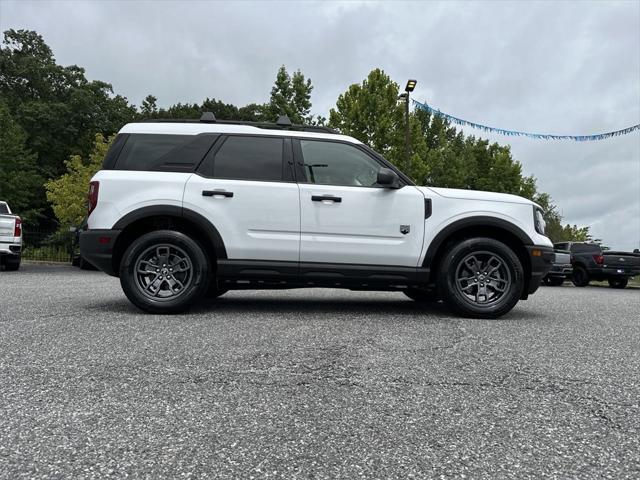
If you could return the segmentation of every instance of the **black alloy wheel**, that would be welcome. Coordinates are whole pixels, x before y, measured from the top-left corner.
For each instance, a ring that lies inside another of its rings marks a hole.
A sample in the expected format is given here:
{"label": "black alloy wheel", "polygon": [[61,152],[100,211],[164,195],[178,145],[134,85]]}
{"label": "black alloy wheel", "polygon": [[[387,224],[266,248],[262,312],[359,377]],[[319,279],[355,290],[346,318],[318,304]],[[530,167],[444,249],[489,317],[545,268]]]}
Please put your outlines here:
{"label": "black alloy wheel", "polygon": [[458,313],[464,316],[478,318],[496,318],[508,312],[516,305],[524,290],[524,270],[518,257],[506,244],[491,238],[470,238],[450,246],[446,252],[438,271],[438,286],[440,294],[446,304]]}
{"label": "black alloy wheel", "polygon": [[129,300],[141,309],[151,313],[176,313],[186,310],[201,298],[207,290],[209,283],[209,262],[203,249],[198,243],[182,232],[162,230],[148,233],[133,241],[124,254],[120,267],[120,279],[122,287]]}

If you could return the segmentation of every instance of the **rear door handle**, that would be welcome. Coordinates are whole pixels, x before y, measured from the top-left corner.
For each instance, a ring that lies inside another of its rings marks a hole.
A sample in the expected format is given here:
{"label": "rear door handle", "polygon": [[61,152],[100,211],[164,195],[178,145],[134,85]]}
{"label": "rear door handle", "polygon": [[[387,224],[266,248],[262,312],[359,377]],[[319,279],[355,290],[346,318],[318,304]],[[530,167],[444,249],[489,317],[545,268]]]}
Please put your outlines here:
{"label": "rear door handle", "polygon": [[311,201],[320,201],[318,202],[327,201],[331,201],[335,203],[341,203],[343,198],[329,195],[312,195],[311,199],[313,200]]}
{"label": "rear door handle", "polygon": [[208,197],[219,196],[227,197],[229,198],[234,196],[234,193],[232,192],[227,191],[223,190],[203,190],[202,192],[202,196]]}

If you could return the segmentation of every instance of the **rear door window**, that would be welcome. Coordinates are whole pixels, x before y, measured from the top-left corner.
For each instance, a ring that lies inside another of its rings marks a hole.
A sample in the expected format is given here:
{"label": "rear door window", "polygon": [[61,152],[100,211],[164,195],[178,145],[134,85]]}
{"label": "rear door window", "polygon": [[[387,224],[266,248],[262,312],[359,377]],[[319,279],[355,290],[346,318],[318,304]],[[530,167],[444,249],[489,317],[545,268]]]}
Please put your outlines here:
{"label": "rear door window", "polygon": [[283,139],[278,137],[229,136],[215,154],[212,174],[214,178],[264,181],[283,181]]}

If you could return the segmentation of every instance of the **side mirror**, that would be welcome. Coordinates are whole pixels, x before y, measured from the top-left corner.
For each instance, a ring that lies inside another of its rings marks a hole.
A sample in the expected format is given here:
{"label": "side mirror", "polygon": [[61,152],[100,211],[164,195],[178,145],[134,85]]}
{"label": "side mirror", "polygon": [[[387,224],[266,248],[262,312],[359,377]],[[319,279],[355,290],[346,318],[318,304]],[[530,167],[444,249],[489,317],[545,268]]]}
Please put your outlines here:
{"label": "side mirror", "polygon": [[377,184],[386,188],[396,189],[400,188],[400,180],[397,174],[393,170],[383,167],[378,171],[377,178]]}

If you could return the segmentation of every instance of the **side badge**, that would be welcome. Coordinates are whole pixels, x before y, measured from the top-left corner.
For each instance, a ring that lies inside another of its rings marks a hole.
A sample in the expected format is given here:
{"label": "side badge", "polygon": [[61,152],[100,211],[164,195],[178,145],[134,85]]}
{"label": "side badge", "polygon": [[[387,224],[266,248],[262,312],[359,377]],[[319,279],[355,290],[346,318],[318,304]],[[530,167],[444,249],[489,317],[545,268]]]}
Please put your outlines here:
{"label": "side badge", "polygon": [[408,234],[410,231],[410,225],[400,225],[400,232],[404,235]]}

